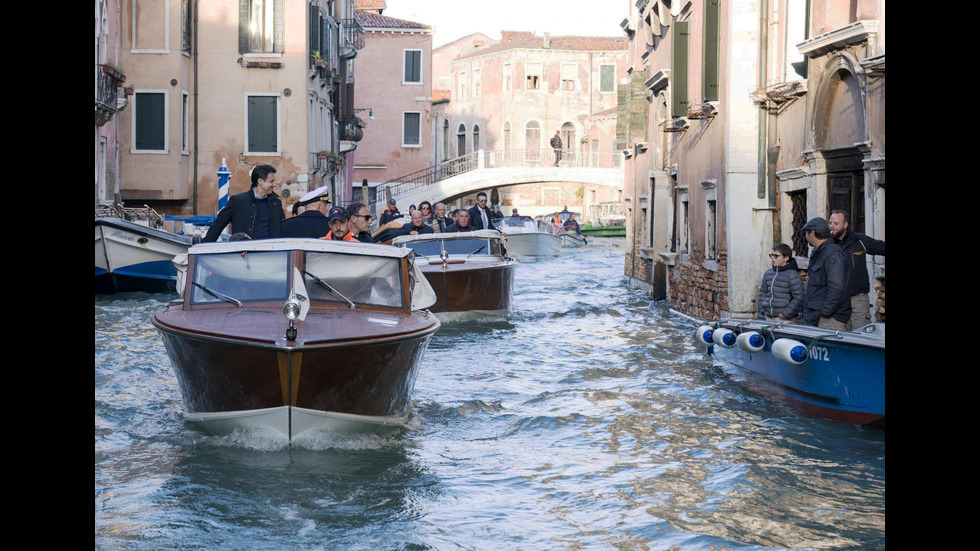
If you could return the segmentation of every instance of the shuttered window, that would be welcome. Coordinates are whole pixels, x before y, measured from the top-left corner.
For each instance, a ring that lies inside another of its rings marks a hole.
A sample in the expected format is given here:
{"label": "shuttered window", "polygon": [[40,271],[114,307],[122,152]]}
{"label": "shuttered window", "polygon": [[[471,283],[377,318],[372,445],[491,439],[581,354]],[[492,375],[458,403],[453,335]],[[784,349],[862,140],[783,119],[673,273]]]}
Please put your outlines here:
{"label": "shuttered window", "polygon": [[247,101],[247,148],[246,153],[278,153],[278,96],[248,96]]}
{"label": "shuttered window", "polygon": [[420,122],[421,114],[417,112],[407,112],[403,114],[403,136],[402,145],[421,145],[421,139]]}
{"label": "shuttered window", "polygon": [[688,91],[689,31],[689,21],[675,21],[671,27],[672,45],[671,88],[671,117],[678,117],[686,116],[689,104]]}
{"label": "shuttered window", "polygon": [[704,0],[703,58],[702,87],[703,101],[715,101],[719,99],[719,72],[718,68],[719,58],[719,14],[720,6],[718,0]]}
{"label": "shuttered window", "polygon": [[616,66],[613,64],[602,64],[600,67],[600,92],[615,92],[616,90],[615,84],[616,78]]}
{"label": "shuttered window", "polygon": [[421,50],[406,50],[404,57],[404,83],[422,83],[421,70]]}
{"label": "shuttered window", "polygon": [[166,94],[162,92],[135,92],[134,112],[135,126],[134,133],[136,150],[149,151],[166,151]]}

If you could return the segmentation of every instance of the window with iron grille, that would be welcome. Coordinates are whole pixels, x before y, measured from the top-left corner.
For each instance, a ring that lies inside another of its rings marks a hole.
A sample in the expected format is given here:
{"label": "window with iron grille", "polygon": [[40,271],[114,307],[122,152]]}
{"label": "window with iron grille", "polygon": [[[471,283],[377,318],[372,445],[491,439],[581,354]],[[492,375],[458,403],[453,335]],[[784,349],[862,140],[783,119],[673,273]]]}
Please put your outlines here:
{"label": "window with iron grille", "polygon": [[805,190],[792,192],[787,194],[790,200],[792,233],[791,238],[793,252],[795,256],[807,257],[809,253],[808,243],[801,228],[807,223],[807,194]]}
{"label": "window with iron grille", "polygon": [[600,67],[600,92],[604,93],[609,92],[616,92],[616,66],[613,64],[602,64]]}

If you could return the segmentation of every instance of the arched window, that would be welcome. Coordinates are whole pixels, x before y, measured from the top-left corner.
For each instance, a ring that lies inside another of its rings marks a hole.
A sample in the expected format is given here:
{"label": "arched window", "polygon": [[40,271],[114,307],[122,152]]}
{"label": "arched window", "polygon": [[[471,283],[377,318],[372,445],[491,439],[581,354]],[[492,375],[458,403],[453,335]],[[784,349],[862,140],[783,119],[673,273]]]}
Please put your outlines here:
{"label": "arched window", "polygon": [[465,129],[465,125],[460,124],[458,128],[457,135],[457,156],[462,156],[466,154],[465,137],[466,133]]}
{"label": "arched window", "polygon": [[472,139],[473,147],[473,151],[478,151],[480,148],[480,130],[479,125],[474,125],[473,130],[473,141]]}
{"label": "arched window", "polygon": [[505,154],[510,151],[511,145],[511,125],[509,121],[504,123],[503,131],[504,149]]}
{"label": "arched window", "polygon": [[560,133],[562,140],[564,152],[563,153],[563,159],[574,162],[575,157],[575,153],[577,149],[576,138],[576,133],[574,125],[570,122],[567,122],[562,125]]}

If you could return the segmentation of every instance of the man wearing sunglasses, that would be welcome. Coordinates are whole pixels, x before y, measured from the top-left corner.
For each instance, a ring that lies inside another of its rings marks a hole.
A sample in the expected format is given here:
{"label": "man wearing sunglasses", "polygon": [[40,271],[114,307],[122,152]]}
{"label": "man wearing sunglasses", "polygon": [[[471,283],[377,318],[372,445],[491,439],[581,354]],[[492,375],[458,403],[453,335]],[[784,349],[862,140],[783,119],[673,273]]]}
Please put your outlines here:
{"label": "man wearing sunglasses", "polygon": [[350,219],[349,226],[352,234],[359,242],[374,243],[370,230],[372,218],[369,207],[359,202],[355,202],[348,206],[348,211],[350,214]]}
{"label": "man wearing sunglasses", "polygon": [[491,218],[491,212],[487,205],[487,196],[485,192],[479,192],[477,195],[477,204],[468,209],[470,217],[470,225],[477,229],[487,229],[498,230],[493,224]]}

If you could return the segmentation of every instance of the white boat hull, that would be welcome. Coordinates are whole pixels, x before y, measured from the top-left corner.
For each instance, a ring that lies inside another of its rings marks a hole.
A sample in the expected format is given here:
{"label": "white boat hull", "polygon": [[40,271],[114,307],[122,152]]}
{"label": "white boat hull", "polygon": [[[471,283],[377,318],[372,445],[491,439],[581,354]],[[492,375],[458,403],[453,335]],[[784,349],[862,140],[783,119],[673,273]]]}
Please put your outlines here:
{"label": "white boat hull", "polygon": [[171,262],[176,255],[186,253],[191,245],[191,238],[117,219],[97,219],[94,232],[95,250],[95,277],[110,275],[116,277],[122,276],[138,280],[142,279],[168,282],[172,287],[176,279],[176,270]]}
{"label": "white boat hull", "polygon": [[526,233],[508,233],[506,240],[506,247],[508,256],[522,256],[526,257],[543,256],[556,256],[560,254],[561,250],[561,240],[557,235],[540,232],[530,232]]}
{"label": "white boat hull", "polygon": [[281,406],[273,408],[225,412],[197,413],[184,413],[185,420],[196,424],[210,433],[221,436],[230,434],[236,430],[269,430],[289,439],[291,422],[293,440],[306,433],[322,431],[369,434],[400,430],[407,425],[409,416],[388,417],[359,415],[336,412],[328,412],[288,406]]}

